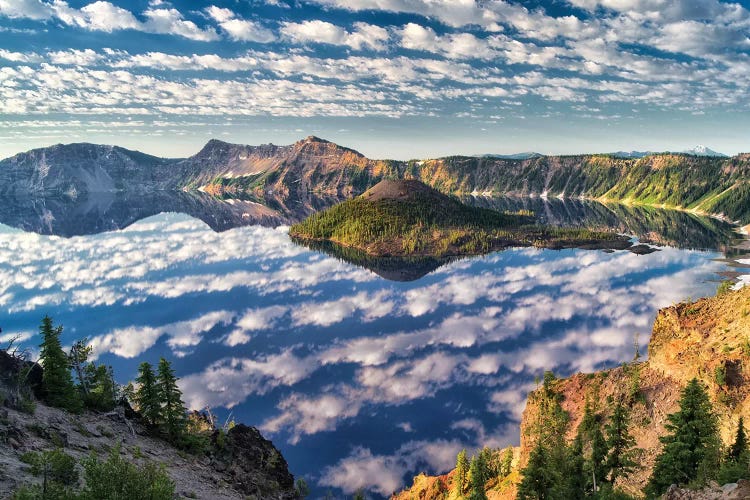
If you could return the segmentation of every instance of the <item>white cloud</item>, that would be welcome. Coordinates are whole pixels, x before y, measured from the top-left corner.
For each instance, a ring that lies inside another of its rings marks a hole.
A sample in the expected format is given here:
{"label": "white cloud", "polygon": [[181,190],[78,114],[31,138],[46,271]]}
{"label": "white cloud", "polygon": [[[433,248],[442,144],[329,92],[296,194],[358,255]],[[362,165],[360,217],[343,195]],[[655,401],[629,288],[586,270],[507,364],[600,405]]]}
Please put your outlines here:
{"label": "white cloud", "polygon": [[107,351],[125,358],[135,358],[150,348],[163,336],[168,336],[167,344],[173,349],[177,349],[194,346],[201,342],[202,334],[221,324],[227,324],[233,317],[233,313],[226,311],[215,311],[190,320],[176,322],[157,327],[147,326],[122,328],[91,338],[90,343],[93,349],[93,356],[97,357]]}
{"label": "white cloud", "polygon": [[100,0],[86,5],[78,9],[70,7],[65,0],[55,0],[51,3],[40,0],[0,0],[0,15],[41,20],[56,18],[68,25],[88,30],[109,32],[130,29],[151,33],[175,35],[198,41],[213,41],[219,38],[215,30],[210,27],[201,30],[194,22],[185,19],[180,12],[173,8],[150,8],[143,12],[145,22],[138,20],[133,13],[109,2]]}
{"label": "white cloud", "polygon": [[40,20],[48,19],[53,16],[54,12],[53,8],[48,4],[39,0],[0,0],[0,14],[12,18],[26,18]]}
{"label": "white cloud", "polygon": [[222,8],[212,5],[205,10],[208,16],[215,20],[233,41],[238,41],[266,43],[276,40],[275,34],[258,22],[244,19],[238,18],[234,12],[226,8]]}
{"label": "white cloud", "polygon": [[213,28],[200,29],[193,21],[185,20],[180,12],[173,8],[169,9],[152,9],[145,10],[144,16],[148,19],[144,25],[146,31],[157,33],[164,33],[182,36],[189,39],[201,41],[211,41],[218,40],[219,37]]}
{"label": "white cloud", "polygon": [[80,11],[86,16],[81,22],[80,26],[92,30],[98,30],[108,32],[125,29],[134,29],[138,30],[141,26],[137,19],[133,15],[130,11],[116,6],[108,2],[102,1],[98,1],[82,7]]}
{"label": "white cloud", "polygon": [[389,38],[388,32],[385,28],[360,22],[354,24],[354,31],[348,32],[343,28],[328,22],[319,20],[312,20],[299,23],[285,22],[281,28],[281,33],[287,38],[297,43],[303,44],[308,43],[320,43],[336,45],[345,45],[357,50],[366,49],[383,50]]}
{"label": "white cloud", "polygon": [[0,58],[3,59],[14,62],[31,63],[36,63],[41,62],[45,59],[39,55],[33,52],[25,53],[9,51],[5,49],[0,49]]}
{"label": "white cloud", "polygon": [[79,50],[75,49],[68,49],[70,50],[51,52],[46,55],[53,64],[87,66],[93,65],[102,60],[102,56],[98,53],[90,49]]}

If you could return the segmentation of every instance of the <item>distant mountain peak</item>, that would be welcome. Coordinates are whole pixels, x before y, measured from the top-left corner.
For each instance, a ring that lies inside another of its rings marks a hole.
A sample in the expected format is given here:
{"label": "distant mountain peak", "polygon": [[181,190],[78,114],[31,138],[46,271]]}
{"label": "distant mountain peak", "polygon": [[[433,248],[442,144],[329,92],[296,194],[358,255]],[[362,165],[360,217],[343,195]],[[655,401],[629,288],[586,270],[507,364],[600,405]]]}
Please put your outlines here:
{"label": "distant mountain peak", "polygon": [[330,141],[321,138],[314,135],[310,135],[300,142],[309,143],[317,142],[318,143],[329,143]]}
{"label": "distant mountain peak", "polygon": [[723,157],[727,157],[727,155],[722,153],[717,152],[703,145],[699,145],[694,148],[682,151],[682,153],[694,155],[699,156],[708,156]]}
{"label": "distant mountain peak", "polygon": [[527,159],[543,157],[545,155],[535,152],[520,152],[522,153],[508,154],[487,154],[475,155],[482,158],[506,159],[515,160],[525,160]]}

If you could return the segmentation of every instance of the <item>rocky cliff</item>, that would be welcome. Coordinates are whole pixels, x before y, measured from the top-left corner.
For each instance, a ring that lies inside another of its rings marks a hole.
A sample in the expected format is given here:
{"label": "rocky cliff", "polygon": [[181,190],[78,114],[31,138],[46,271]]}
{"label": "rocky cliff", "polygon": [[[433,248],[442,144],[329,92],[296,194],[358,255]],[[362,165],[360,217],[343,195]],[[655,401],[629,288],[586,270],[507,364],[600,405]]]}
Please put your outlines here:
{"label": "rocky cliff", "polygon": [[284,199],[294,199],[312,192],[342,196],[358,195],[385,178],[414,178],[446,193],[460,194],[483,193],[596,199],[679,208],[725,216],[731,220],[750,222],[750,155],[741,155],[731,158],[697,156],[686,154],[656,154],[638,158],[624,158],[608,155],[539,156],[517,159],[508,158],[456,156],[436,159],[403,161],[372,160],[355,151],[316,137],[310,136],[291,145],[244,146],[212,140],[196,155],[185,159],[163,159],[113,146],[85,144],[58,145],[22,153],[0,162],[0,195],[65,193],[70,196],[90,192],[198,189],[221,195],[262,195],[271,193]]}
{"label": "rocky cliff", "polygon": [[[695,376],[708,387],[715,411],[719,418],[721,435],[725,443],[730,442],[739,417],[750,418],[750,323],[750,286],[737,291],[728,292],[715,297],[677,304],[660,310],[655,321],[648,349],[648,361],[629,363],[616,368],[591,374],[579,374],[553,382],[554,390],[562,395],[561,404],[570,419],[566,439],[572,440],[582,419],[587,398],[606,419],[609,415],[607,401],[623,400],[635,391],[639,395],[631,413],[631,432],[643,454],[640,460],[642,467],[618,484],[625,491],[638,495],[647,480],[661,447],[658,437],[665,434],[666,417],[677,410],[681,389]],[[533,443],[530,431],[539,414],[543,397],[540,389],[530,392],[520,426],[520,444],[515,471],[506,479],[488,487],[488,498],[515,499],[515,483],[519,477],[518,472],[527,462]],[[450,481],[451,474],[437,478],[418,477],[411,488],[393,497],[402,500],[417,498],[426,500],[444,497],[427,493],[434,490],[436,481]],[[677,491],[670,498],[720,498],[709,488],[703,497]]]}

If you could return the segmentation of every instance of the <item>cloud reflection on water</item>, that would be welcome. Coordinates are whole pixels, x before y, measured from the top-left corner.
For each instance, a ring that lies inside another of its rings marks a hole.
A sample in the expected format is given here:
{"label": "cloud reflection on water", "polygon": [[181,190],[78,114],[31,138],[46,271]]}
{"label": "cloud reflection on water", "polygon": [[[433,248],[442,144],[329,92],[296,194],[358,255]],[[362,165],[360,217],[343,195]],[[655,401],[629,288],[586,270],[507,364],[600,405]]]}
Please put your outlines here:
{"label": "cloud reflection on water", "polygon": [[[512,424],[519,419],[533,377],[548,368],[563,374],[614,365],[632,357],[635,333],[645,345],[655,310],[669,303],[714,292],[716,285],[705,281],[723,266],[706,258],[711,254],[667,248],[644,257],[625,252],[520,249],[454,262],[413,283],[383,281],[372,273],[291,244],[283,228],[244,227],[216,234],[198,221],[174,214],[145,219],[123,231],[66,239],[0,230],[0,304],[12,318],[5,332],[27,332],[46,311],[69,322],[64,342],[85,334],[91,337],[96,354],[114,365],[120,379],[133,378],[135,358],[165,353],[175,357],[185,398],[192,407],[230,407],[241,421],[245,415],[276,439],[295,470],[319,482],[349,492],[363,486],[387,495],[420,468],[439,473],[451,465],[459,448],[488,443],[503,445],[519,439]],[[325,435],[334,444],[345,438],[347,446],[331,445],[316,464],[304,461]],[[387,440],[377,445],[372,436],[392,430]],[[423,422],[427,411],[432,423]]]}

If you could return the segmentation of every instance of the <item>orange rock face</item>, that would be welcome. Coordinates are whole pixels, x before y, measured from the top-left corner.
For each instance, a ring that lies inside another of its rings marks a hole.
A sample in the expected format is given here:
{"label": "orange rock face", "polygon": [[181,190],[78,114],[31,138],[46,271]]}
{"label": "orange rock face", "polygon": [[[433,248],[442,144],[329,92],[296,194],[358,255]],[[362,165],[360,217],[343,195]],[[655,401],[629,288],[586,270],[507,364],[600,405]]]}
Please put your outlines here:
{"label": "orange rock face", "polygon": [[[605,419],[609,417],[608,402],[627,397],[634,386],[640,395],[631,412],[631,433],[642,452],[642,468],[616,484],[628,493],[638,494],[646,483],[661,447],[659,436],[665,434],[666,416],[677,411],[681,389],[693,378],[697,378],[707,386],[718,418],[724,443],[730,442],[740,416],[750,421],[750,287],[713,297],[674,305],[660,310],[655,321],[648,349],[649,360],[591,374],[579,374],[553,382],[555,391],[562,395],[561,406],[568,415],[569,421],[566,439],[572,440],[582,419],[587,398]],[[521,424],[519,457],[515,469],[504,488],[488,483],[488,498],[511,499],[516,496],[512,483],[520,480],[519,470],[525,466],[534,443],[529,431],[539,412],[537,390],[529,394]],[[432,495],[435,490],[433,483],[436,479],[450,480],[451,473],[437,478],[417,476],[413,487],[393,497],[401,500],[414,499],[435,500],[445,497]],[[715,498],[707,495],[694,498]]]}

